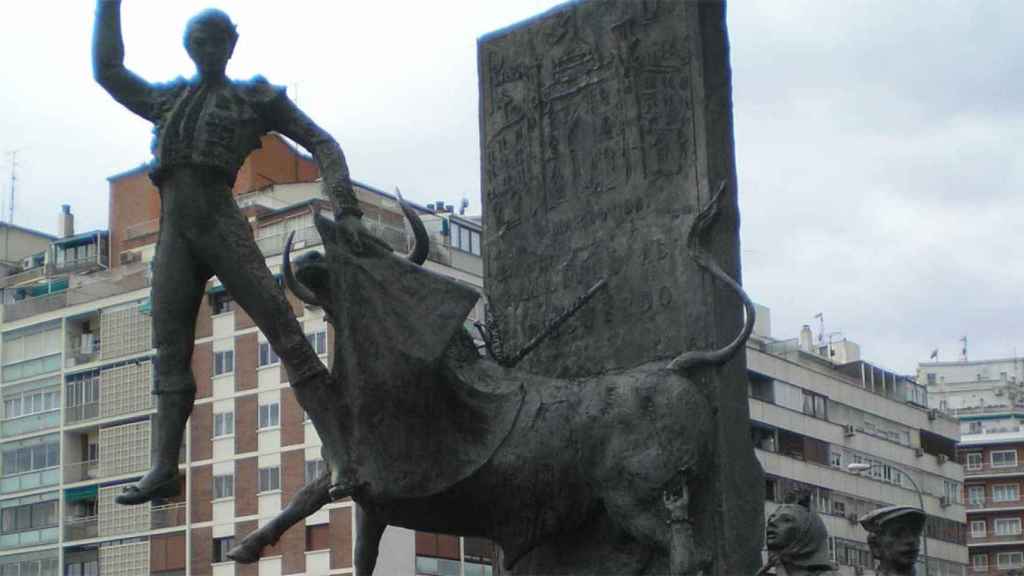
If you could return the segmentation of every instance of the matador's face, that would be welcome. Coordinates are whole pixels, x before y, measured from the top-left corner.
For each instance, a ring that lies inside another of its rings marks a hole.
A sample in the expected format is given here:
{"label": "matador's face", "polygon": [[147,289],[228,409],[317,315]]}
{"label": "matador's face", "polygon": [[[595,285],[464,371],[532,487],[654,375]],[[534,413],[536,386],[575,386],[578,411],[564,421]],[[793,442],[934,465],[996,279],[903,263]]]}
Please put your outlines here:
{"label": "matador's face", "polygon": [[195,64],[201,77],[215,77],[224,75],[227,63],[233,52],[235,40],[218,28],[206,26],[200,26],[193,30],[190,35],[187,48],[189,55]]}

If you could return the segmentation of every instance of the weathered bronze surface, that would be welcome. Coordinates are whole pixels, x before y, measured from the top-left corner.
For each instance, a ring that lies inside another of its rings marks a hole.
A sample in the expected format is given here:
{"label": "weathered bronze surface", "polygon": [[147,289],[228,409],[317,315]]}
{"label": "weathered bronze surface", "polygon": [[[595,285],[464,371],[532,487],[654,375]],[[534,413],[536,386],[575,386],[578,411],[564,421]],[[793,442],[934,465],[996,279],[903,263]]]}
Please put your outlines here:
{"label": "weathered bronze surface", "polygon": [[766,537],[766,547],[768,551],[768,561],[756,575],[774,574],[776,576],[825,576],[835,573],[835,567],[831,561],[827,530],[821,518],[804,503],[780,505],[767,520]]}
{"label": "weathered bronze surface", "polygon": [[[724,284],[714,283],[679,249],[699,210],[725,181],[721,224],[713,229],[710,250],[732,277],[739,278],[738,229],[731,117],[731,94],[724,3],[706,2],[595,0],[569,3],[521,24],[482,38],[478,50],[486,295],[506,353],[512,354],[598,280],[607,278],[607,288],[521,364],[525,369],[551,376],[576,377],[600,374],[674,356],[684,349],[710,348],[732,336],[741,320],[739,303]],[[702,549],[712,551],[715,575],[753,574],[760,564],[763,475],[750,447],[744,362],[742,355],[708,377],[703,390],[715,416],[708,435],[714,457],[702,467],[692,491],[693,520]],[[561,546],[537,550],[537,562],[549,566],[551,557],[564,556]]]}
{"label": "weathered bronze surface", "polygon": [[874,557],[878,563],[877,573],[882,576],[913,576],[920,549],[921,535],[924,529],[926,518],[924,511],[919,508],[907,506],[890,506],[875,510],[861,517],[859,521],[868,533],[868,544]]}
{"label": "weathered bronze surface", "polygon": [[[154,392],[157,396],[157,412],[153,420],[153,469],[116,499],[119,503],[134,505],[179,493],[178,452],[196,392],[191,363],[196,316],[209,279],[215,274],[233,298],[253,319],[284,363],[292,386],[305,389],[308,405],[330,387],[330,376],[311,347],[256,244],[248,222],[239,211],[231,190],[239,169],[251,151],[259,147],[261,134],[278,130],[313,153],[322,173],[324,194],[332,200],[342,233],[356,239],[366,235],[344,156],[334,139],[305,116],[287,97],[284,90],[259,77],[246,81],[229,80],[224,73],[239,36],[228,15],[211,8],[190,19],[183,37],[185,48],[196,65],[197,75],[189,80],[180,78],[165,84],[149,83],[125,67],[120,18],[120,0],[97,0],[93,45],[94,78],[117,102],[154,124],[153,161],[149,175],[161,194],[160,229],[154,265],[152,296],[154,346],[157,351]],[[318,414],[312,419],[327,447],[325,451],[335,484],[343,484],[338,447],[345,442],[329,419]],[[319,405],[306,410],[321,411]]]}

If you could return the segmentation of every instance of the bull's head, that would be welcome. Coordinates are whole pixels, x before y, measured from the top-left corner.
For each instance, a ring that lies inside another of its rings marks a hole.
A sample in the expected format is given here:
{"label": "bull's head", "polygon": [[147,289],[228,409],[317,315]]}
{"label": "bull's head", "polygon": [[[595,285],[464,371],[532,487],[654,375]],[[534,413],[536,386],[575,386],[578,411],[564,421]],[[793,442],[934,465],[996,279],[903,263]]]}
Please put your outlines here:
{"label": "bull's head", "polygon": [[[294,232],[288,237],[283,254],[283,270],[286,286],[303,302],[308,305],[323,308],[329,321],[333,322],[335,317],[330,280],[330,267],[326,258],[318,252],[312,250],[296,259],[294,269],[291,260],[291,254]],[[429,239],[422,221],[414,209],[399,195],[400,206],[412,229],[414,238],[414,247],[406,258],[413,264],[422,265],[429,251]],[[314,215],[314,222],[328,250],[339,247],[344,241],[338,237],[335,223],[316,211]],[[371,237],[359,239],[369,245],[370,250],[390,252],[384,243],[376,238]]]}

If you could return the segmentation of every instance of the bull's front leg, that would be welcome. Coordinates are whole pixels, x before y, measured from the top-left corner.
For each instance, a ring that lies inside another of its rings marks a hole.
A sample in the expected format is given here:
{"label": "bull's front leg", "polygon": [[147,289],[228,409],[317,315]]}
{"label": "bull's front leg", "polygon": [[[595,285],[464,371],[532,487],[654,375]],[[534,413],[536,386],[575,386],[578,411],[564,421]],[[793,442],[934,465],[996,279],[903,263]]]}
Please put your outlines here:
{"label": "bull's front leg", "polygon": [[356,528],[354,558],[355,576],[372,576],[378,558],[380,541],[387,524],[366,511],[363,507],[357,504],[355,512]]}
{"label": "bull's front leg", "polygon": [[264,526],[251,533],[238,545],[229,551],[227,556],[238,563],[253,563],[259,560],[263,548],[275,544],[287,529],[311,515],[330,502],[329,489],[331,480],[329,472],[325,472],[312,482],[304,486],[295,496],[285,509]]}

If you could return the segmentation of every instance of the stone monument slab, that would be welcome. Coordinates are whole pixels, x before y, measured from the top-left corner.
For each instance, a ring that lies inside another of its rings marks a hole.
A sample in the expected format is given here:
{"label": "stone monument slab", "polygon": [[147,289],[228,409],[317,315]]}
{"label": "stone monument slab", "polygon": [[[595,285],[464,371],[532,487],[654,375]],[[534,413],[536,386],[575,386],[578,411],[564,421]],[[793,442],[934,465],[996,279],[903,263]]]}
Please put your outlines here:
{"label": "stone monument slab", "polygon": [[[731,339],[743,320],[740,300],[699,270],[686,251],[686,234],[696,215],[724,182],[726,196],[721,220],[710,241],[714,257],[732,277],[739,279],[739,246],[731,108],[731,87],[724,3],[712,2],[592,0],[567,3],[537,17],[481,38],[478,46],[485,278],[486,293],[506,351],[513,354],[599,280],[607,279],[607,287],[520,365],[528,370],[553,376],[582,377],[670,358],[684,350],[715,347]],[[713,573],[723,575],[757,572],[763,517],[763,476],[750,444],[745,361],[741,355],[706,378],[705,389],[716,417],[716,463],[693,498],[698,532],[713,551]]]}

